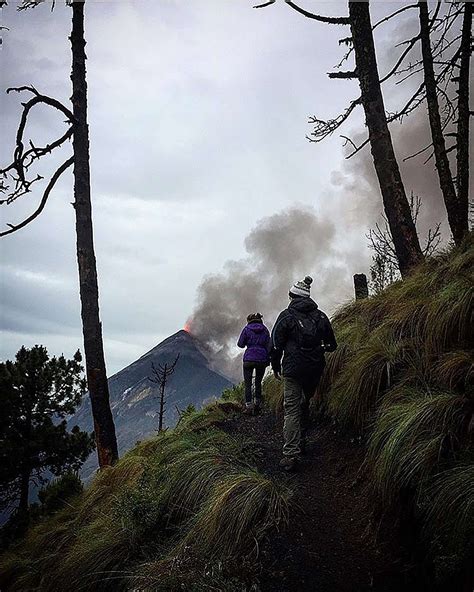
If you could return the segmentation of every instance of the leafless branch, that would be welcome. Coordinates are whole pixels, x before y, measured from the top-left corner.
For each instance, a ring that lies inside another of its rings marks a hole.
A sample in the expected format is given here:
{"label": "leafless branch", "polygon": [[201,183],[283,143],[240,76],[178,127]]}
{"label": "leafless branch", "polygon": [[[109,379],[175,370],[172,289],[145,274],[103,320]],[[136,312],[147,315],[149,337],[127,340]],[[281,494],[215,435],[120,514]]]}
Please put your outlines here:
{"label": "leafless branch", "polygon": [[422,66],[416,67],[418,64],[419,66],[418,62],[415,64],[411,64],[405,69],[395,73],[398,76],[402,74],[403,73],[408,72],[408,74],[399,80],[394,84],[399,85],[401,84],[411,77],[423,71],[423,67]]}
{"label": "leafless branch", "polygon": [[405,58],[408,54],[413,48],[416,44],[420,37],[421,36],[417,35],[412,38],[406,42],[408,45],[402,53],[392,68],[385,76],[380,79],[380,83],[383,83],[396,73],[399,67],[402,63]]}
{"label": "leafless branch", "polygon": [[424,82],[422,82],[418,88],[402,108],[401,110],[391,115],[388,122],[392,122],[398,119],[403,119],[403,117],[407,115],[417,108],[423,101],[424,97],[422,93],[424,88]]}
{"label": "leafless branch", "polygon": [[445,153],[448,154],[457,149],[458,145],[457,143],[454,144],[446,149]]}
{"label": "leafless branch", "polygon": [[425,244],[423,248],[423,252],[424,256],[428,256],[433,255],[436,251],[441,241],[442,236],[441,235],[441,223],[438,223],[434,229],[429,228]]}
{"label": "leafless branch", "polygon": [[[57,100],[41,94],[32,86],[23,86],[7,89],[7,93],[14,92],[22,92],[26,91],[35,95],[23,105],[23,110],[16,136],[16,144],[12,163],[3,169],[0,169],[0,174],[5,180],[9,175],[14,185],[12,192],[8,195],[8,199],[0,202],[1,203],[10,203],[22,195],[29,192],[33,183],[43,178],[39,175],[34,179],[27,179],[26,174],[29,168],[34,161],[47,154],[56,148],[62,145],[71,137],[73,132],[72,125],[74,122],[74,117],[70,110]],[[64,114],[67,118],[67,122],[70,126],[66,132],[58,139],[44,147],[37,147],[30,141],[30,149],[25,151],[24,140],[24,134],[30,112],[33,107],[38,104],[45,104],[58,110]],[[0,192],[4,193],[9,190],[10,185],[3,182],[0,187]]]}
{"label": "leafless branch", "polygon": [[346,146],[347,144],[351,144],[353,146],[354,150],[349,154],[345,157],[345,159],[349,159],[352,157],[366,146],[369,142],[369,138],[368,138],[363,142],[359,145],[356,145],[349,137],[342,135],[341,136],[345,141],[343,145]]}
{"label": "leafless branch", "polygon": [[[377,293],[400,276],[396,254],[387,219],[382,214],[382,223],[377,223],[375,228],[369,230],[366,236],[369,241],[369,247],[373,252],[373,262],[371,268],[372,286]],[[433,254],[439,246],[441,239],[440,222],[433,229],[429,229],[426,238],[425,244],[422,250],[424,255],[428,256]],[[422,199],[411,192],[409,203],[413,220],[416,224],[419,216],[422,204]]]}
{"label": "leafless branch", "polygon": [[302,8],[295,4],[290,0],[285,0],[286,5],[287,4],[296,11],[306,17],[317,21],[326,23],[331,24],[346,25],[350,25],[350,21],[349,17],[328,17],[311,13]]}
{"label": "leafless branch", "polygon": [[315,126],[313,132],[306,138],[313,142],[319,142],[329,136],[345,122],[357,105],[361,104],[361,96],[351,102],[349,106],[344,113],[340,114],[336,118],[325,121],[326,120],[321,120],[315,117],[310,117],[308,123]]}
{"label": "leafless branch", "polygon": [[403,157],[403,162],[407,161],[414,158],[429,149],[433,147],[432,141],[431,143],[423,148],[412,154],[404,158]]}
{"label": "leafless branch", "polygon": [[[342,67],[343,63],[348,60],[349,56],[351,55],[355,48],[351,47],[349,49],[344,55],[338,64],[336,64],[335,68],[337,69],[341,67]],[[339,40],[339,45],[343,45],[343,44],[347,46],[351,44],[352,42],[352,37],[348,37]]]}
{"label": "leafless branch", "polygon": [[179,352],[175,359],[171,364],[167,362],[163,364],[159,363],[157,368],[152,361],[152,376],[147,378],[152,382],[158,385],[160,394],[159,397],[160,401],[159,406],[159,424],[158,431],[162,431],[166,400],[165,395],[166,388],[169,378],[173,375],[180,356]]}
{"label": "leafless branch", "polygon": [[431,31],[435,25],[437,21],[437,19],[441,6],[441,0],[438,0],[435,9],[431,18],[429,22],[429,30]]}
{"label": "leafless branch", "polygon": [[33,214],[17,225],[7,224],[10,228],[9,230],[0,233],[0,237],[2,237],[12,233],[24,227],[38,217],[44,208],[52,190],[60,177],[75,160],[72,156],[59,167],[51,178],[43,194],[40,204]]}
{"label": "leafless branch", "polygon": [[352,70],[354,71],[333,72],[328,73],[328,77],[331,79],[353,79],[358,77],[357,70]]}
{"label": "leafless branch", "polygon": [[276,0],[269,0],[269,1],[262,4],[256,5],[252,7],[256,9],[263,8],[270,5],[275,3]]}
{"label": "leafless branch", "polygon": [[[74,117],[70,110],[57,100],[40,93],[32,86],[22,86],[7,89],[7,93],[14,92],[28,92],[34,96],[23,104],[23,108],[16,136],[14,153],[12,162],[0,171],[0,193],[6,194],[6,198],[0,201],[0,205],[9,204],[31,191],[32,185],[43,179],[39,173],[33,178],[28,178],[27,173],[32,163],[66,143],[72,137],[73,131]],[[59,138],[45,146],[36,146],[30,139],[28,143],[29,148],[25,149],[24,135],[30,113],[34,106],[40,104],[45,104],[57,110],[66,116],[66,122],[69,126],[65,133]],[[10,230],[2,232],[0,236],[4,236],[23,228],[38,216],[44,208],[51,192],[60,176],[72,164],[73,160],[69,159],[61,165],[53,175],[45,189],[39,205],[33,214],[17,225],[8,224]]]}
{"label": "leafless branch", "polygon": [[385,17],[379,21],[374,25],[373,24],[372,30],[374,30],[380,25],[385,22],[386,22],[401,13],[412,8],[417,8],[417,4],[410,4],[412,5],[407,5]]}

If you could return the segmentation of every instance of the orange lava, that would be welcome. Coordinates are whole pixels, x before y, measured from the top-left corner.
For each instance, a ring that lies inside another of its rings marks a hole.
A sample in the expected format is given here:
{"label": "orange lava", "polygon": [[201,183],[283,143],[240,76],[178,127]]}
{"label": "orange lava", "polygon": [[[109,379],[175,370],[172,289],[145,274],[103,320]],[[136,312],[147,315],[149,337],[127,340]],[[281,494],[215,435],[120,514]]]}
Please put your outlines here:
{"label": "orange lava", "polygon": [[192,323],[191,320],[189,320],[185,323],[184,330],[185,331],[189,333],[191,332],[191,327]]}

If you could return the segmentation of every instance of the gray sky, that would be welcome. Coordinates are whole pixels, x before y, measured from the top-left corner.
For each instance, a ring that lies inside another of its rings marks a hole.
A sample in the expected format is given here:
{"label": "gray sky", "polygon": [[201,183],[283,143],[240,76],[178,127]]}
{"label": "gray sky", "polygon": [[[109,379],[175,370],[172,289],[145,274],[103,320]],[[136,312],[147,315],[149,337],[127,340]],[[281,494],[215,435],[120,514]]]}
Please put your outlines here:
{"label": "gray sky", "polygon": [[[313,295],[329,313],[352,295],[352,273],[367,271],[370,256],[364,234],[382,208],[368,152],[346,162],[338,133],[321,144],[310,144],[304,136],[311,131],[306,118],[313,113],[323,118],[337,115],[358,92],[356,82],[329,80],[326,75],[345,53],[336,41],[348,34],[345,29],[308,21],[281,3],[257,12],[247,0],[137,0],[110,2],[86,2],[86,16],[93,209],[101,307],[108,370],[110,375],[180,328],[193,311],[198,286],[205,274],[220,273],[227,261],[247,258],[244,242],[258,221],[294,206],[310,207],[321,225],[332,224],[330,249],[315,255]],[[69,354],[82,345],[72,202],[72,177],[68,172],[57,187],[41,217],[26,228],[1,241],[1,358],[12,357],[21,345],[43,344],[52,352]],[[32,84],[40,91],[67,102],[70,92],[70,10],[59,0],[52,14],[48,5],[17,14],[13,1],[2,10],[3,25],[11,29],[3,33],[0,89],[1,127],[0,164],[9,162],[20,111],[20,96],[2,92],[9,86]],[[416,12],[378,30],[377,45],[382,65],[391,63],[393,38],[417,27]],[[31,116],[30,135],[37,143],[54,138],[64,127],[58,114],[42,109]],[[18,221],[36,207],[38,191],[1,210],[1,224]],[[347,2],[305,3],[325,14],[346,14]],[[380,2],[373,4],[373,20],[396,9],[400,3]],[[363,132],[363,118],[360,109],[341,133]],[[444,216],[439,197],[430,193],[431,212]],[[393,87],[385,96],[389,107],[398,100],[401,92]],[[54,156],[40,172],[52,171],[61,162]],[[419,168],[413,168],[405,174],[415,183]],[[432,180],[431,167],[421,177]],[[70,146],[64,148],[64,160],[71,152]],[[295,240],[294,236],[281,236],[282,241]],[[326,276],[317,281],[321,268]]]}

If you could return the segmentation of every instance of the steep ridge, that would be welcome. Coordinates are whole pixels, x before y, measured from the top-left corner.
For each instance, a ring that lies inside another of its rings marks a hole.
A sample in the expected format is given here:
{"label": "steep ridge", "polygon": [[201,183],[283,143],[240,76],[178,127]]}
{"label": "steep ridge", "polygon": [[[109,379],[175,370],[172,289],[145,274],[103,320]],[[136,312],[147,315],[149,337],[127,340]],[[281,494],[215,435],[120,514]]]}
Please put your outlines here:
{"label": "steep ridge", "polygon": [[367,494],[366,481],[358,479],[364,456],[364,445],[334,430],[330,424],[316,422],[310,432],[308,454],[295,475],[283,475],[278,466],[282,446],[281,417],[269,411],[258,417],[242,416],[240,404],[222,400],[186,417],[177,430],[142,443],[121,459],[116,467],[98,474],[81,499],[72,500],[62,516],[40,525],[31,533],[24,547],[0,559],[0,586],[7,591],[20,590],[26,585],[43,592],[67,592],[72,581],[77,587],[92,591],[139,590],[143,592],[177,592],[183,589],[198,592],[303,592],[317,590],[328,592],[416,592],[424,589],[396,528],[386,529],[374,537],[372,498]]}
{"label": "steep ridge", "polygon": [[[173,427],[178,419],[178,411],[192,405],[198,408],[220,395],[223,389],[231,386],[230,380],[211,367],[209,354],[204,345],[187,331],[180,330],[160,343],[131,364],[114,375],[109,380],[110,400],[115,423],[120,454],[130,449],[137,441],[150,436],[157,430],[158,420],[157,416],[159,403],[157,386],[148,379],[152,373],[152,364],[172,363],[179,353],[180,357],[175,372],[169,381],[166,392],[166,404],[164,422],[165,427]],[[89,397],[85,396],[81,406],[68,422],[70,427],[77,425],[83,430],[92,431],[93,425]],[[96,468],[96,456],[94,452],[85,463],[83,469],[83,476],[86,480]]]}

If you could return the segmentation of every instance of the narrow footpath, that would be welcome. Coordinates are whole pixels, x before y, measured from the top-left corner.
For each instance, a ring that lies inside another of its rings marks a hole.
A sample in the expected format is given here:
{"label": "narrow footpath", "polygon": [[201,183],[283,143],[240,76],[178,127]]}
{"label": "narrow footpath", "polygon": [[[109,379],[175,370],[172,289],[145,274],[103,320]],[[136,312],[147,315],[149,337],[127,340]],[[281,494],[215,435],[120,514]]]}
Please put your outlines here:
{"label": "narrow footpath", "polygon": [[[374,524],[373,499],[368,493],[368,485],[363,469],[364,447],[358,441],[342,435],[331,424],[312,427],[309,435],[307,453],[297,473],[287,476],[295,493],[292,503],[289,526],[266,541],[260,550],[263,569],[261,576],[261,588],[263,592],[393,592],[423,590],[418,578],[420,574],[409,558],[409,554],[401,542],[396,528]],[[223,428],[228,432],[242,435],[257,443],[261,452],[258,464],[261,471],[269,475],[282,474],[278,464],[281,457],[281,419],[267,413],[256,417],[243,417],[229,423]]]}

